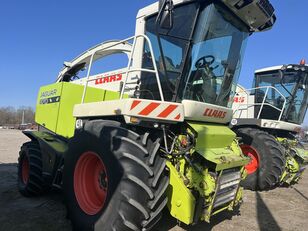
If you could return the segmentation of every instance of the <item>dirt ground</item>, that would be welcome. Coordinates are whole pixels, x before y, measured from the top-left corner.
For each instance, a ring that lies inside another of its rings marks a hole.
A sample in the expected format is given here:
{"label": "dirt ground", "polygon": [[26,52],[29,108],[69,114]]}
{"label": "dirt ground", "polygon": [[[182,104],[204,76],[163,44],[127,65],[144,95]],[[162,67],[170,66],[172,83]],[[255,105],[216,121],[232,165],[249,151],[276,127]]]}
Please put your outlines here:
{"label": "dirt ground", "polygon": [[[203,223],[197,225],[193,227],[179,227],[174,219],[166,212],[161,222],[157,226],[156,231],[201,231],[211,230],[215,231],[226,230],[268,230],[272,231],[279,230],[288,230],[293,231],[308,230],[308,171],[306,171],[300,183],[290,188],[280,188],[267,192],[258,192],[244,191],[244,202],[240,209],[240,212],[236,214],[223,213],[214,217],[211,224]],[[66,217],[65,209],[62,200],[61,193],[57,192],[52,192],[43,197],[37,198],[25,198],[21,196],[17,190],[16,178],[17,172],[17,168],[16,164],[18,155],[19,148],[27,139],[20,131],[10,130],[0,130],[0,230],[11,231],[9,230],[20,231],[32,230],[31,231],[71,230],[70,224]]]}

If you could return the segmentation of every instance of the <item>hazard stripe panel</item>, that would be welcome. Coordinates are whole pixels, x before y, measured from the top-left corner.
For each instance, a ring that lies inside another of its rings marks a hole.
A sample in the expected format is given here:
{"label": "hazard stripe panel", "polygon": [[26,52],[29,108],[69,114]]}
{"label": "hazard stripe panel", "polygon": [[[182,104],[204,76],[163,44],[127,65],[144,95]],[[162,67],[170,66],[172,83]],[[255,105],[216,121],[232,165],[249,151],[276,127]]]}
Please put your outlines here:
{"label": "hazard stripe panel", "polygon": [[123,115],[126,122],[130,123],[130,118],[132,117],[143,118],[149,121],[157,121],[176,122],[180,122],[184,121],[184,108],[183,104],[179,103],[162,101],[151,100],[145,99],[136,99],[130,98],[128,99],[112,100],[100,102],[87,103],[75,105],[73,115],[77,118],[89,117],[110,116],[116,116]]}
{"label": "hazard stripe panel", "polygon": [[134,109],[140,102],[141,104],[141,101],[135,100],[134,100],[131,106],[130,110]]}
{"label": "hazard stripe panel", "polygon": [[137,116],[147,117],[160,119],[164,119],[178,121],[182,121],[183,119],[183,112],[182,108],[180,104],[165,102],[145,100],[133,100],[130,106],[130,110],[129,114]]}
{"label": "hazard stripe panel", "polygon": [[165,118],[169,115],[170,115],[170,113],[174,111],[178,106],[174,105],[169,105],[165,110],[158,115],[158,117]]}
{"label": "hazard stripe panel", "polygon": [[146,116],[148,115],[156,109],[160,104],[158,103],[151,103],[145,107],[142,111],[137,114],[141,115]]}
{"label": "hazard stripe panel", "polygon": [[178,120],[179,120],[181,116],[181,114],[179,114],[173,119]]}

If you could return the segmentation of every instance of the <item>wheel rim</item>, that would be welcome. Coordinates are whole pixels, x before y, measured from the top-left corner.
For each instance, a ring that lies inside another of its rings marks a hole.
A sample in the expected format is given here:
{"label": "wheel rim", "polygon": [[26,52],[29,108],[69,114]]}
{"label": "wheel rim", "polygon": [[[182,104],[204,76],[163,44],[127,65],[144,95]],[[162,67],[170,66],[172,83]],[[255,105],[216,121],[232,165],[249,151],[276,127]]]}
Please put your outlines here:
{"label": "wheel rim", "polygon": [[250,158],[250,162],[245,166],[245,168],[248,174],[252,174],[252,173],[256,172],[259,167],[260,163],[260,160],[258,152],[252,146],[248,145],[241,145],[242,153]]}
{"label": "wheel rim", "polygon": [[24,157],[22,159],[22,163],[21,167],[22,169],[21,168],[22,172],[21,170],[22,176],[22,180],[24,184],[27,184],[29,180],[29,161],[27,156],[25,154]]}
{"label": "wheel rim", "polygon": [[108,180],[106,168],[102,160],[96,153],[92,152],[84,152],[80,157],[77,162],[74,173],[74,190],[77,201],[80,207],[86,214],[90,215],[94,215],[98,213],[104,206],[107,196],[108,184]]}

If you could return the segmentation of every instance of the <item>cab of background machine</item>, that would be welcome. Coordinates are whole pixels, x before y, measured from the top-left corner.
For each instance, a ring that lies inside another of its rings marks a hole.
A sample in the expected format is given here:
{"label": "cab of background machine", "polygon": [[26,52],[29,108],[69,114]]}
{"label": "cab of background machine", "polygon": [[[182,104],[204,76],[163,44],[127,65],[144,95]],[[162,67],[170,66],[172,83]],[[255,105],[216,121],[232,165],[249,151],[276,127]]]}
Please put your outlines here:
{"label": "cab of background machine", "polygon": [[[255,112],[255,118],[260,112],[260,118],[265,119],[278,120],[280,116],[282,121],[298,124],[302,124],[304,119],[308,104],[308,66],[303,62],[300,64],[292,64],[258,70],[255,72],[254,87],[257,88],[253,91],[256,107]],[[263,102],[270,105],[265,105],[261,108]]]}

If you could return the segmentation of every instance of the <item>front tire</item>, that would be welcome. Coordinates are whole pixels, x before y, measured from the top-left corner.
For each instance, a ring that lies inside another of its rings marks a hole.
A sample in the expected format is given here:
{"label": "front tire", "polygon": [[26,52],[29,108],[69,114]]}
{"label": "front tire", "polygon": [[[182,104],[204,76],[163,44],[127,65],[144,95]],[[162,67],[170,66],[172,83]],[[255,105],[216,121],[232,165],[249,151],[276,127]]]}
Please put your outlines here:
{"label": "front tire", "polygon": [[160,218],[162,209],[166,206],[167,200],[165,193],[169,183],[169,179],[166,173],[165,168],[166,161],[159,155],[160,139],[155,139],[148,133],[141,135],[124,128],[120,127],[120,123],[113,121],[94,120],[85,124],[84,130],[76,132],[74,137],[69,144],[69,151],[65,157],[63,181],[63,190],[69,218],[71,219],[74,230],[101,230],[108,231],[149,230],[157,223]]}
{"label": "front tire", "polygon": [[276,140],[273,136],[264,131],[258,129],[252,128],[241,128],[236,131],[238,136],[242,138],[243,143],[241,146],[243,153],[251,158],[250,163],[245,166],[246,170],[248,174],[247,178],[242,182],[242,186],[247,189],[255,191],[260,190],[268,190],[273,188],[279,183],[280,179],[285,167],[285,161],[284,150],[282,146]]}

